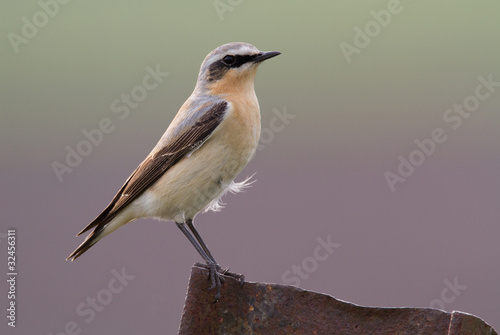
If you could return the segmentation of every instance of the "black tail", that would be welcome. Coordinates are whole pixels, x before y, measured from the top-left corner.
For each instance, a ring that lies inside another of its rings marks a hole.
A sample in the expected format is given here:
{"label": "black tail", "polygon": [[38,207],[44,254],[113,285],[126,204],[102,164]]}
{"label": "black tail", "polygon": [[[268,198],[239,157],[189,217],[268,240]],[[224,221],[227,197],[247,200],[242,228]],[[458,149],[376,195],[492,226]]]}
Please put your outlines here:
{"label": "black tail", "polygon": [[103,225],[101,228],[97,227],[93,232],[89,234],[85,240],[76,250],[72,252],[66,260],[70,260],[73,261],[79,257],[84,253],[102,238],[104,236],[100,236],[104,230],[104,229]]}

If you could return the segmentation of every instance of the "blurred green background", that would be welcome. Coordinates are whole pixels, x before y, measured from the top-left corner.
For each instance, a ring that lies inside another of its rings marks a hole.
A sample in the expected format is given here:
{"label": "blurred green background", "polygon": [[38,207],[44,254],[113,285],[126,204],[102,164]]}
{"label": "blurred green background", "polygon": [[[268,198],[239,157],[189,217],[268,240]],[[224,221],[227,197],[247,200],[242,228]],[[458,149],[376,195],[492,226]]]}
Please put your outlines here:
{"label": "blurred green background", "polygon": [[[1,324],[2,333],[61,333],[68,322],[74,321],[84,334],[109,333],[134,334],[175,334],[180,318],[190,266],[200,258],[173,224],[149,220],[135,222],[106,238],[74,264],[63,260],[82,240],[73,237],[106,206],[123,182],[150,151],[194,87],[199,67],[206,54],[221,44],[236,41],[250,42],[261,50],[277,50],[283,54],[261,65],[256,82],[265,133],[260,152],[238,179],[257,172],[255,185],[239,196],[226,196],[227,208],[220,213],[200,215],[196,224],[221,265],[246,274],[250,281],[286,283],[285,272],[311,256],[319,238],[329,237],[341,246],[300,281],[300,286],[363,305],[437,307],[476,314],[500,330],[499,206],[500,186],[500,85],[480,89],[481,94],[491,93],[453,130],[459,112],[446,112],[457,105],[472,101],[482,77],[500,83],[499,3],[494,1],[231,1],[227,0],[182,2],[144,1],[15,1],[1,1],[0,89],[1,109],[1,232],[17,227],[19,264],[18,325],[16,330]],[[447,137],[403,183],[396,183],[392,191],[383,174],[388,171],[397,173],[400,155],[407,159],[418,148],[414,141],[428,139],[435,128],[442,128]],[[77,312],[77,307],[106,287],[114,269],[124,268],[136,278],[89,322]],[[65,163],[68,147],[76,150],[86,138],[82,132],[97,129],[102,119],[109,119],[114,128],[59,180],[53,169],[53,162]],[[169,74],[123,118],[112,110],[112,104],[142,85],[148,66]],[[446,282],[455,280],[467,287],[458,295],[441,298]],[[0,248],[5,256],[6,243],[0,234]],[[347,56],[341,49],[347,46],[355,51]],[[453,116],[455,122],[446,122],[444,115]],[[285,113],[291,115],[289,119],[278,118]]]}

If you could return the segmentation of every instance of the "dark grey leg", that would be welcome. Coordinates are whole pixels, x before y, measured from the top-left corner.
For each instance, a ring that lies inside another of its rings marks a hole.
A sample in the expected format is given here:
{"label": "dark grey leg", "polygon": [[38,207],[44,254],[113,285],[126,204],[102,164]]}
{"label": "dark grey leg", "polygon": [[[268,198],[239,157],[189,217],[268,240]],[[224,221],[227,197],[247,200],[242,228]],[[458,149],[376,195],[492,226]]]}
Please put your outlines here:
{"label": "dark grey leg", "polygon": [[202,248],[210,259],[215,263],[217,263],[206,245],[194,226],[193,223],[192,219],[185,220],[188,227]]}
{"label": "dark grey leg", "polygon": [[[244,281],[244,275],[228,272],[228,269],[221,270],[221,267],[217,263],[204,242],[200,235],[195,228],[191,219],[187,219],[185,223],[176,222],[177,227],[181,230],[202,257],[207,264],[196,263],[197,266],[203,267],[209,269],[209,278],[212,284],[209,289],[216,288],[216,292],[215,299],[217,302],[220,298],[221,283],[225,281],[222,275],[231,276],[241,281],[242,285]],[[189,230],[185,227],[187,223]]]}
{"label": "dark grey leg", "polygon": [[196,265],[204,267],[208,269],[210,273],[209,276],[212,286],[208,289],[216,288],[215,302],[220,299],[221,284],[224,280],[224,279],[218,271],[220,268],[211,255],[209,256],[205,251],[199,244],[185,226],[185,223],[180,223],[176,222],[177,226],[184,234],[206,262],[206,264],[196,263]]}
{"label": "dark grey leg", "polygon": [[176,221],[177,226],[184,234],[206,262],[209,263],[216,263],[211,256],[210,253],[207,254],[204,249],[199,244],[192,235],[186,228],[184,223],[177,223]]}

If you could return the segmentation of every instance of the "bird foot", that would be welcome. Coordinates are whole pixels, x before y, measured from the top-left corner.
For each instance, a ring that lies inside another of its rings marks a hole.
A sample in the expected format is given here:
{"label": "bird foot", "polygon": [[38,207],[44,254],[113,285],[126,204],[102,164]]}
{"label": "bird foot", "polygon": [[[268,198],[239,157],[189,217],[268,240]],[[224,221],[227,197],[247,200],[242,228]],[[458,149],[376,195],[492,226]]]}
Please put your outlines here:
{"label": "bird foot", "polygon": [[209,275],[208,279],[211,281],[211,285],[209,288],[209,290],[216,288],[215,301],[216,303],[220,299],[221,293],[221,285],[225,280],[224,276],[232,277],[240,281],[242,286],[244,282],[244,275],[235,273],[229,272],[229,268],[222,269],[219,265],[215,263],[211,263],[205,264],[198,262],[194,265],[205,268],[209,270]]}

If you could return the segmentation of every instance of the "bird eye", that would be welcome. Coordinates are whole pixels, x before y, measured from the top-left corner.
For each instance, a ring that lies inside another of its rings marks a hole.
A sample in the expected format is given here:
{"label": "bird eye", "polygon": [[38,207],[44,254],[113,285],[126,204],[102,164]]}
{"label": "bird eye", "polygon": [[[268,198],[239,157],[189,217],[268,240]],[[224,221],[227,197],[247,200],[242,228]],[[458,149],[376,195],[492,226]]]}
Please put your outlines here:
{"label": "bird eye", "polygon": [[235,57],[231,55],[226,55],[222,60],[226,65],[230,65],[234,64],[235,60]]}

